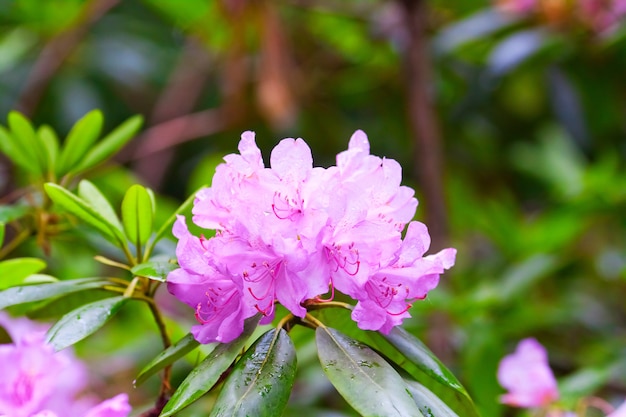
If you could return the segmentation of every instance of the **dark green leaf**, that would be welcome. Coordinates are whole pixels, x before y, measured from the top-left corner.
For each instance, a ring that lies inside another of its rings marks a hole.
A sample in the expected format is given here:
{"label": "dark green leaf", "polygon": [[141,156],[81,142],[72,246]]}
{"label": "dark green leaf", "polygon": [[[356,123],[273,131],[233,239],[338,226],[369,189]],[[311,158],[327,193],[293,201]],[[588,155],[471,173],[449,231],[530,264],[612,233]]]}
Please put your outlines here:
{"label": "dark green leaf", "polygon": [[73,168],[81,161],[99,137],[103,123],[103,118],[102,113],[98,110],[92,110],[75,123],[68,135],[64,143],[63,149],[60,156],[59,163],[59,167],[58,171],[60,175],[74,170]]}
{"label": "dark green leaf", "polygon": [[91,149],[77,166],[72,168],[72,172],[77,173],[93,167],[106,160],[125,145],[128,141],[132,139],[142,125],[143,121],[142,116],[133,116],[101,140]]}
{"label": "dark green leaf", "polygon": [[191,333],[189,333],[177,342],[162,352],[157,356],[139,372],[138,376],[134,382],[134,386],[137,387],[147,380],[148,378],[187,354],[195,349],[199,346],[199,342],[197,342]]}
{"label": "dark green leaf", "polygon": [[63,316],[47,333],[47,343],[51,344],[57,351],[61,350],[81,340],[90,335],[103,326],[112,316],[116,314],[123,305],[131,299],[123,296],[117,296],[108,298],[85,305]]}
{"label": "dark green leaf", "polygon": [[48,159],[47,152],[44,144],[36,134],[32,125],[28,119],[19,112],[13,111],[8,114],[8,122],[12,135],[14,139],[13,144],[22,149],[23,154],[29,158],[29,163],[33,168],[33,172],[38,173],[42,173],[46,172]]}
{"label": "dark green leaf", "polygon": [[316,339],[318,350],[318,355],[324,371],[331,382],[348,403],[358,412],[365,416],[396,416],[400,417],[415,416],[422,416],[400,375],[386,361],[370,348],[364,344],[348,337],[334,329],[326,327],[317,327],[316,332]]}
{"label": "dark green leaf", "polygon": [[222,375],[231,365],[243,348],[251,335],[257,326],[260,317],[257,315],[245,321],[243,333],[236,339],[230,343],[220,344],[197,366],[193,369],[187,377],[180,385],[166,405],[161,413],[160,417],[167,417],[173,415],[197,400],[212,388]]}
{"label": "dark green leaf", "polygon": [[70,280],[47,284],[29,285],[9,288],[0,292],[0,310],[13,305],[48,299],[52,299],[63,295],[88,289],[98,288],[102,288],[107,285],[111,285],[110,282],[97,278],[85,278],[81,279]]}
{"label": "dark green leaf", "polygon": [[168,274],[179,267],[176,263],[165,261],[157,262],[159,261],[152,261],[139,264],[133,267],[131,271],[135,276],[139,276],[146,277],[153,280],[164,282]]}
{"label": "dark green leaf", "polygon": [[87,180],[81,180],[78,187],[78,196],[88,203],[90,205],[112,225],[121,231],[124,229],[115,211],[107,199],[94,184]]}
{"label": "dark green leaf", "polygon": [[452,410],[448,405],[423,385],[415,381],[405,379],[404,381],[413,397],[415,402],[425,417],[459,417],[459,415]]}
{"label": "dark green leaf", "polygon": [[247,416],[272,417],[281,415],[289,398],[295,377],[296,369],[296,353],[293,343],[285,330],[281,329],[272,329],[259,338],[255,343],[237,363],[232,373],[225,382],[223,387],[210,415],[215,417],[222,416]]}
{"label": "dark green leaf", "polygon": [[129,188],[124,197],[122,204],[122,220],[125,232],[130,242],[140,246],[144,245],[150,237],[152,230],[153,218],[154,214],[151,197],[146,189],[140,185],[135,184]]}
{"label": "dark green leaf", "polygon": [[11,259],[0,262],[0,290],[21,284],[25,278],[42,270],[46,267],[46,263],[42,260],[37,258],[14,258],[16,259]]}
{"label": "dark green leaf", "polygon": [[104,236],[121,245],[125,243],[125,238],[121,231],[116,226],[112,224],[92,206],[82,199],[78,197],[59,185],[51,183],[46,183],[44,187],[51,200],[79,218],[102,232]]}
{"label": "dark green leaf", "polygon": [[442,384],[447,386],[460,392],[467,396],[468,395],[465,389],[458,380],[421,341],[401,327],[395,326],[388,335],[384,336],[391,344],[407,358],[424,372]]}

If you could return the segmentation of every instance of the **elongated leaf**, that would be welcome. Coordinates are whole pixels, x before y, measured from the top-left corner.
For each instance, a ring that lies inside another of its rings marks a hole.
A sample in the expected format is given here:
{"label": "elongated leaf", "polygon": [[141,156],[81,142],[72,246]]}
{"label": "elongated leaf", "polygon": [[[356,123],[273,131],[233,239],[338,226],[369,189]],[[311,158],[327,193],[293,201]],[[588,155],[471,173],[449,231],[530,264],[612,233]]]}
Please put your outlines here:
{"label": "elongated leaf", "polygon": [[154,246],[163,236],[167,232],[165,231],[171,230],[172,226],[176,220],[177,215],[191,207],[195,198],[195,192],[185,200],[168,219],[164,222],[156,233],[152,241],[148,246],[147,251],[148,254],[151,253]]}
{"label": "elongated leaf", "polygon": [[33,167],[33,172],[38,173],[42,173],[46,172],[48,159],[47,152],[44,144],[36,134],[32,125],[28,119],[19,112],[13,111],[8,114],[8,122],[12,135],[15,140],[13,142],[16,147],[20,147],[25,155],[30,159],[29,162]]}
{"label": "elongated leaf", "polygon": [[187,377],[180,385],[166,405],[161,413],[160,417],[167,417],[173,415],[197,400],[214,386],[221,376],[231,365],[243,348],[251,335],[254,331],[260,319],[259,314],[246,320],[242,334],[236,339],[229,343],[219,345],[197,366],[193,369]]}
{"label": "elongated leaf", "polygon": [[98,110],[92,110],[75,123],[68,135],[65,141],[63,149],[60,156],[59,165],[59,175],[73,170],[73,167],[79,163],[99,137],[103,123],[103,118],[102,113]]}
{"label": "elongated leaf", "polygon": [[458,413],[464,417],[476,417],[479,415],[471,398],[465,389],[458,380],[420,340],[403,329],[399,327],[395,327],[388,336],[383,335],[387,341],[397,349],[407,359],[419,369],[425,376],[416,379],[432,391],[447,404]]}
{"label": "elongated leaf", "polygon": [[415,381],[405,379],[404,381],[419,408],[424,416],[429,417],[459,417],[459,415],[453,411],[450,407],[432,392],[423,385]]}
{"label": "elongated leaf", "polygon": [[247,416],[272,417],[281,415],[288,401],[295,378],[296,368],[296,353],[293,343],[284,329],[272,329],[259,338],[255,343],[237,363],[232,373],[225,382],[223,387],[210,415],[214,417],[221,416]]}
{"label": "elongated leaf", "polygon": [[92,226],[99,230],[103,235],[111,240],[115,243],[122,244],[125,242],[125,238],[121,231],[116,226],[112,224],[101,214],[84,200],[78,197],[59,185],[51,183],[46,183],[44,187],[48,195],[54,202]]}
{"label": "elongated leaf", "polygon": [[140,185],[135,184],[129,188],[124,197],[122,204],[122,220],[125,232],[129,240],[138,246],[144,245],[150,237],[152,231],[153,217],[153,211],[152,200],[147,190]]}
{"label": "elongated leaf", "polygon": [[164,261],[152,261],[139,264],[133,267],[131,271],[134,275],[139,276],[146,277],[150,279],[162,282],[165,282],[167,275],[173,270],[178,268],[178,265],[175,263]]}
{"label": "elongated leaf", "polygon": [[134,386],[137,387],[147,380],[148,378],[187,354],[195,349],[199,346],[199,342],[197,342],[191,333],[189,333],[177,342],[162,352],[157,356],[139,372],[138,376],[134,382]]}
{"label": "elongated leaf", "polygon": [[44,125],[39,127],[37,134],[40,140],[44,145],[46,150],[48,171],[49,173],[54,174],[56,170],[58,156],[59,152],[59,141],[57,136],[53,129],[50,126]]}
{"label": "elongated leaf", "polygon": [[97,278],[84,278],[47,284],[29,285],[9,288],[0,292],[0,310],[10,306],[48,299],[53,299],[63,295],[88,289],[102,288],[107,285],[111,285],[110,282]]}
{"label": "elongated leaf", "polygon": [[108,200],[93,183],[87,180],[81,180],[78,187],[78,196],[88,203],[112,225],[121,231],[124,229],[115,211]]}
{"label": "elongated leaf", "polygon": [[4,127],[0,126],[0,152],[4,153],[15,164],[26,170],[28,172],[38,172],[39,168],[32,161],[30,153],[20,145],[10,132],[5,129]]}
{"label": "elongated leaf", "polygon": [[0,246],[1,248],[4,242],[5,232],[5,227],[6,227],[4,222],[0,221]]}
{"label": "elongated leaf", "polygon": [[46,263],[42,260],[37,258],[17,258],[15,259],[11,259],[0,262],[0,290],[21,284],[25,278],[42,270],[46,267]]}
{"label": "elongated leaf", "polygon": [[143,123],[142,116],[134,116],[127,120],[96,144],[86,155],[79,164],[72,169],[72,172],[77,173],[93,167],[106,160],[125,145],[137,132]]}
{"label": "elongated leaf", "polygon": [[407,358],[427,374],[442,384],[454,389],[462,393],[467,396],[468,395],[465,389],[454,375],[441,362],[418,338],[409,333],[403,328],[396,326],[392,330],[389,335],[383,336]]}
{"label": "elongated leaf", "polygon": [[348,337],[333,328],[317,327],[316,332],[316,339],[318,350],[318,355],[324,371],[331,382],[347,402],[358,412],[364,416],[395,416],[399,417],[422,416],[400,375],[386,361],[370,348],[364,344]]}
{"label": "elongated leaf", "polygon": [[81,340],[90,335],[103,326],[112,316],[116,314],[123,305],[131,299],[123,296],[116,296],[87,304],[63,316],[47,333],[47,343],[51,344],[57,351],[61,350]]}

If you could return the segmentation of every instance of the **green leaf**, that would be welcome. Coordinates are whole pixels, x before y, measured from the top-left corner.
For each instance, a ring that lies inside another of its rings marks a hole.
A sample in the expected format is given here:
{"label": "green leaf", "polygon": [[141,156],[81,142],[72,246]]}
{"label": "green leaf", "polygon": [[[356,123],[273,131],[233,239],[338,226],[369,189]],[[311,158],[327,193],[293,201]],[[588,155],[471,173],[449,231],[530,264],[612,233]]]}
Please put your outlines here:
{"label": "green leaf", "polygon": [[0,205],[0,222],[5,223],[5,224],[20,218],[23,217],[30,212],[31,208],[30,206],[23,204],[15,204],[13,205]]}
{"label": "green leaf", "polygon": [[116,296],[90,303],[72,311],[62,317],[48,332],[46,341],[50,344],[58,351],[72,345],[90,335],[103,326],[112,316],[116,314],[123,305],[131,299],[123,296]]}
{"label": "green leaf", "polygon": [[396,325],[389,334],[383,337],[401,353],[425,375],[420,378],[414,375],[418,380],[436,394],[440,398],[444,398],[446,403],[453,409],[465,417],[475,416],[479,415],[471,398],[465,389],[458,380],[424,344],[417,338],[406,331]]}
{"label": "green leaf", "polygon": [[28,162],[32,165],[34,173],[46,173],[48,158],[47,152],[44,144],[36,134],[34,129],[31,123],[25,116],[18,112],[13,111],[8,114],[8,123],[12,134],[15,140],[13,142],[15,145],[20,147],[23,152],[30,160]]}
{"label": "green leaf", "polygon": [[122,204],[122,220],[125,232],[130,242],[134,243],[139,247],[144,245],[148,240],[152,232],[153,216],[153,212],[152,200],[147,190],[140,185],[135,184],[129,188],[124,197]]}
{"label": "green leaf", "polygon": [[110,223],[107,219],[88,203],[57,184],[49,183],[45,183],[44,187],[47,193],[52,200],[54,202],[92,226],[99,230],[103,235],[119,245],[124,245],[126,240],[122,232],[115,225]]}
{"label": "green leaf", "polygon": [[191,333],[189,333],[173,345],[163,351],[158,355],[140,371],[134,383],[135,388],[136,387],[144,383],[148,378],[187,354],[195,349],[199,346],[199,342],[197,342]]}
{"label": "green leaf", "polygon": [[244,329],[241,335],[236,339],[229,343],[223,344],[219,344],[199,365],[195,367],[181,384],[168,402],[161,413],[160,417],[167,417],[175,414],[197,400],[214,386],[221,376],[231,365],[243,348],[251,335],[254,331],[260,319],[259,314],[246,320],[244,324]]}
{"label": "green leaf", "polygon": [[15,259],[11,259],[0,262],[0,290],[21,284],[25,278],[42,270],[46,267],[46,263],[42,260],[37,258],[17,258]]}
{"label": "green leaf", "polygon": [[431,417],[459,417],[459,415],[453,411],[450,407],[426,387],[418,382],[405,379],[404,381],[419,408],[424,416]]}
{"label": "green leaf", "polygon": [[132,268],[131,271],[135,276],[139,276],[146,277],[150,279],[162,282],[165,282],[167,275],[172,271],[178,268],[178,265],[176,263],[165,261],[152,261],[143,263],[137,265]]}
{"label": "green leaf", "polygon": [[86,155],[78,165],[73,168],[72,172],[77,173],[93,167],[106,160],[125,145],[137,133],[143,122],[142,116],[134,116],[127,120],[96,144]]}
{"label": "green leaf", "polygon": [[50,126],[44,125],[39,127],[37,134],[41,142],[44,146],[46,150],[48,171],[49,173],[54,174],[56,170],[58,156],[59,152],[59,141],[57,136],[53,129]]}
{"label": "green leaf", "polygon": [[5,232],[6,227],[4,222],[0,221],[0,246],[1,248],[4,242]]}
{"label": "green leaf", "polygon": [[32,158],[28,150],[23,148],[23,147],[13,136],[10,132],[0,125],[0,152],[6,154],[12,162],[29,172],[37,173],[39,169],[32,161]]}
{"label": "green leaf", "polygon": [[408,359],[428,375],[435,379],[440,383],[462,393],[466,396],[468,396],[467,392],[455,376],[445,366],[418,338],[409,333],[403,328],[396,325],[387,336],[383,335],[390,343]]}
{"label": "green leaf", "polygon": [[115,211],[107,199],[94,184],[87,180],[81,180],[78,186],[78,196],[88,203],[90,205],[112,225],[121,231],[124,229]]}
{"label": "green leaf", "polygon": [[418,409],[401,376],[381,357],[365,344],[350,338],[334,329],[326,327],[317,327],[316,332],[316,339],[318,350],[318,355],[324,371],[331,382],[342,396],[356,411],[365,416],[396,416],[400,417],[417,416],[422,417],[422,413]]}
{"label": "green leaf", "polygon": [[281,329],[272,329],[261,336],[237,363],[232,373],[227,379],[214,406],[210,416],[247,416],[272,417],[281,415],[288,401],[294,381],[296,372],[296,353],[293,343],[285,330]]}
{"label": "green leaf", "polygon": [[97,278],[84,278],[57,282],[49,284],[30,285],[13,287],[0,291],[0,310],[10,306],[36,301],[55,298],[63,295],[88,289],[101,288],[107,285],[111,285],[110,282]]}
{"label": "green leaf", "polygon": [[102,113],[98,110],[92,110],[75,123],[65,140],[63,149],[60,156],[58,171],[59,175],[72,171],[75,166],[81,161],[92,147],[100,135],[103,123],[103,118]]}

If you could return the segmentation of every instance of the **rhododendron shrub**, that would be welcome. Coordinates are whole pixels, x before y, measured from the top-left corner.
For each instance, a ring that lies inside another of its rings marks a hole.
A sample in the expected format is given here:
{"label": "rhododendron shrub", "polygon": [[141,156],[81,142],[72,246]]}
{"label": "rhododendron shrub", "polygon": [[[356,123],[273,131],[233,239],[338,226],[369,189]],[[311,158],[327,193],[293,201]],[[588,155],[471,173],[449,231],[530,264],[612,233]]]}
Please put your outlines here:
{"label": "rhododendron shrub", "polygon": [[323,294],[338,290],[357,301],[351,316],[361,329],[381,331],[386,334],[410,315],[408,311],[412,302],[424,298],[438,283],[440,274],[454,264],[456,251],[448,248],[434,255],[424,256],[429,247],[430,239],[425,225],[413,220],[417,205],[413,190],[401,185],[401,166],[394,160],[370,155],[368,139],[362,131],[356,131],[350,140],[348,149],[338,155],[336,165],[328,168],[314,167],[310,147],[301,139],[284,139],[272,150],[269,167],[265,167],[253,133],[245,131],[239,144],[239,154],[226,155],[225,162],[217,167],[211,187],[199,191],[194,202],[193,221],[199,226],[217,231],[213,238],[195,237],[190,234],[182,217],[175,223],[174,234],[179,239],[177,255],[180,268],[169,274],[167,281],[170,292],[193,308],[198,324],[191,330],[200,343],[230,342],[242,333],[244,320],[258,313],[262,315],[261,324],[270,323],[274,317],[276,301],[298,317],[305,317],[307,300],[319,300]]}
{"label": "rhododendron shrub", "polygon": [[97,405],[94,397],[84,395],[88,384],[88,374],[86,366],[69,351],[55,352],[52,346],[45,343],[44,338],[47,326],[37,324],[24,319],[13,319],[3,312],[0,316],[0,326],[4,328],[13,340],[11,344],[0,344],[0,417],[127,417],[131,410],[126,394],[120,394]]}

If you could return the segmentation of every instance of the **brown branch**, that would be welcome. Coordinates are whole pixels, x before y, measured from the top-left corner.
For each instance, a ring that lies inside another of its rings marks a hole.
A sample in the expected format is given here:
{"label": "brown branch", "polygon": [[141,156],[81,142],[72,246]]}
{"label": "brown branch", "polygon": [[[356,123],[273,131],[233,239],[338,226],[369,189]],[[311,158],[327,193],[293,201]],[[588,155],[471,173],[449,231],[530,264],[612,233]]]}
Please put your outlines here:
{"label": "brown branch", "polygon": [[50,81],[65,61],[76,48],[91,26],[117,4],[121,0],[92,0],[85,5],[73,28],[66,31],[52,38],[43,48],[32,68],[16,107],[20,111],[29,116],[33,114]]}
{"label": "brown branch", "polygon": [[432,64],[430,59],[428,39],[426,34],[427,8],[426,0],[398,0],[404,13],[404,18],[409,40],[406,52],[406,65],[408,88],[408,102],[410,121],[415,143],[414,153],[416,162],[415,173],[419,179],[423,191],[426,220],[433,242],[432,246],[435,250],[440,249],[446,245],[448,238],[447,218],[444,194],[441,134],[431,92],[432,86]]}

